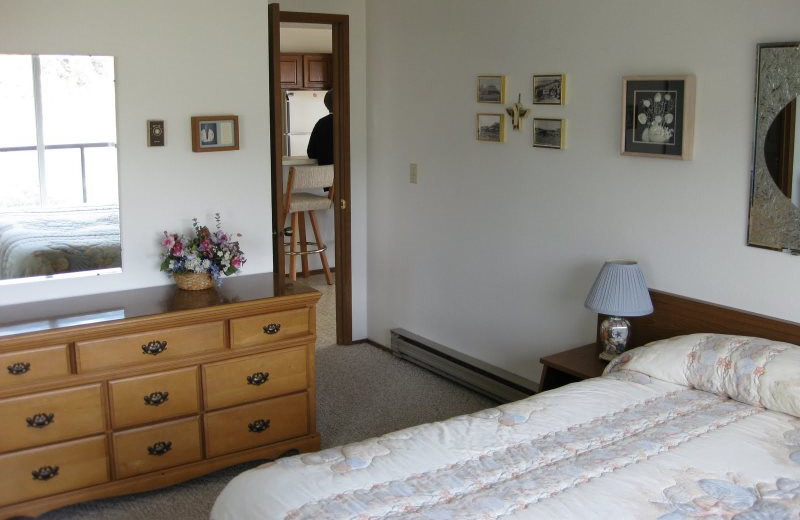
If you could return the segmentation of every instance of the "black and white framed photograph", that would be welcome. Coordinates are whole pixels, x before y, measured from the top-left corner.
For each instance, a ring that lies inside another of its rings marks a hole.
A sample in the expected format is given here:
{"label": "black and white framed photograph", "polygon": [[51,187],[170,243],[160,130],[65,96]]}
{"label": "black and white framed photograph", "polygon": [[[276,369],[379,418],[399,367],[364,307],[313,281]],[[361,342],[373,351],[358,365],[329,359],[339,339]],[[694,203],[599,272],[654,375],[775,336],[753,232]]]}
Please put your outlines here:
{"label": "black and white framed photograph", "polygon": [[634,155],[688,160],[692,157],[694,122],[695,84],[695,76],[628,76],[623,78],[621,154],[626,155]]}
{"label": "black and white framed photograph", "polygon": [[505,76],[501,75],[482,75],[478,76],[477,95],[477,102],[482,103],[486,103],[505,104]]}
{"label": "black and white framed photograph", "polygon": [[239,144],[238,116],[230,115],[224,116],[197,116],[191,118],[192,134],[192,143],[193,151],[198,152],[220,151],[231,150],[239,150]]}
{"label": "black and white framed photograph", "polygon": [[477,113],[476,132],[476,138],[481,141],[498,142],[504,142],[505,135],[504,132],[504,114],[498,113]]}
{"label": "black and white framed photograph", "polygon": [[565,102],[566,78],[566,74],[552,74],[548,75],[533,75],[533,104],[542,104],[563,105]]}
{"label": "black and white framed photograph", "polygon": [[565,129],[565,120],[561,119],[537,118],[533,118],[533,146],[543,148],[560,149],[564,149]]}

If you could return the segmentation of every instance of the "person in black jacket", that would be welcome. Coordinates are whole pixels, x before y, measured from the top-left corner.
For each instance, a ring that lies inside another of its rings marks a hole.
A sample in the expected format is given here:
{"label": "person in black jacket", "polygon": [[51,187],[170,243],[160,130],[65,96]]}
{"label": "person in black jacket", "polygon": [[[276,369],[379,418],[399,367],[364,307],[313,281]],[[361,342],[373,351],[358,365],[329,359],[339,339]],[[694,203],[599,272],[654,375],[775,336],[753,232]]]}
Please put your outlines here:
{"label": "person in black jacket", "polygon": [[326,165],[333,164],[333,136],[332,89],[325,94],[324,103],[330,113],[318,120],[312,131],[307,149],[307,154],[309,158],[317,159],[319,165]]}

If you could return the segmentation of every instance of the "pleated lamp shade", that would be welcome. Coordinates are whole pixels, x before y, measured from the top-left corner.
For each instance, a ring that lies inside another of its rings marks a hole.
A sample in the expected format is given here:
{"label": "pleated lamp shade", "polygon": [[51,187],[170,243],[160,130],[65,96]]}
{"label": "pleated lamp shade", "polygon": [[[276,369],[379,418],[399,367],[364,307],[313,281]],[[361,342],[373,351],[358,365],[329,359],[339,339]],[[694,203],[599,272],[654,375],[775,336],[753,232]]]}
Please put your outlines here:
{"label": "pleated lamp shade", "polygon": [[618,261],[609,261],[604,264],[585,301],[585,307],[600,314],[623,317],[630,317],[647,315],[653,313],[653,307],[643,273],[636,262],[624,260]]}

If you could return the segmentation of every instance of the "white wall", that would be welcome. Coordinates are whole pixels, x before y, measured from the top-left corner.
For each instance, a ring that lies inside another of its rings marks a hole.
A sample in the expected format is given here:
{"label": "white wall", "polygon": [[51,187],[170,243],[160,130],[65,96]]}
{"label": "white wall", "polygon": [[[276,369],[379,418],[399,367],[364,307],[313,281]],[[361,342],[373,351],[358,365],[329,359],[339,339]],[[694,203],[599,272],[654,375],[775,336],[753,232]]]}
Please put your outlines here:
{"label": "white wall", "polygon": [[288,53],[332,53],[332,29],[330,25],[318,25],[316,26],[305,24],[282,23],[281,26],[281,33],[280,37],[281,52]]}
{"label": "white wall", "polygon": [[[596,317],[582,303],[605,258],[638,258],[651,287],[800,322],[800,258],[745,246],[751,157],[755,54],[757,42],[799,40],[800,3],[795,0],[677,0],[670,3],[636,0],[486,1],[478,0],[372,0],[367,4],[369,121],[368,256],[369,337],[387,345],[390,327],[402,327],[524,376],[539,379],[539,356],[593,341]],[[619,156],[620,88],[622,75],[696,73],[698,86],[694,161],[688,162]],[[478,142],[474,137],[476,112],[499,112],[500,106],[475,103],[476,74],[507,73],[507,100],[522,92],[524,105],[531,107],[531,74],[567,73],[567,106],[533,108],[534,116],[567,118],[567,150],[532,149],[530,117],[520,133],[507,128],[506,144]],[[419,185],[408,184],[409,162],[419,163]]]}
{"label": "white wall", "polygon": [[[271,272],[271,243],[267,45],[267,2],[258,0],[189,0],[118,2],[91,0],[52,2],[44,0],[3,0],[0,12],[0,53],[63,53],[112,55],[116,56],[119,160],[123,254],[123,274],[100,277],[45,281],[0,287],[0,305],[171,283],[159,269],[157,240],[162,230],[188,229],[193,216],[209,220],[215,210],[222,213],[226,230],[242,232],[241,244],[248,258],[244,273]],[[354,337],[366,335],[366,247],[365,48],[365,0],[300,0],[281,3],[284,10],[331,12],[350,15],[351,43],[352,204]],[[219,113],[240,115],[240,151],[198,154],[191,151],[190,116]],[[146,119],[165,119],[166,147],[146,148]]]}

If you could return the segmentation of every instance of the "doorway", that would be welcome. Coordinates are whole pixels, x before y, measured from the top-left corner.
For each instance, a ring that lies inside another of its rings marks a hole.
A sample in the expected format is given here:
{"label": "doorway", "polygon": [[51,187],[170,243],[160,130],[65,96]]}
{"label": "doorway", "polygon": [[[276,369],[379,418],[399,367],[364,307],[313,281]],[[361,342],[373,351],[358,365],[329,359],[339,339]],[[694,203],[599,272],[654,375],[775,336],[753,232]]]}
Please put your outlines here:
{"label": "doorway", "polygon": [[[287,238],[285,231],[286,217],[284,205],[286,172],[288,168],[284,164],[284,151],[289,152],[287,141],[290,133],[287,124],[287,83],[281,81],[281,27],[315,29],[330,27],[330,37],[329,75],[327,79],[332,90],[333,136],[334,196],[332,225],[334,250],[332,270],[334,274],[336,344],[352,345],[352,301],[350,191],[349,17],[345,15],[280,11],[279,4],[269,4],[269,62],[270,80],[271,169],[273,240],[273,269],[276,287],[283,293],[288,284],[285,245]],[[297,90],[322,91],[328,84],[316,77]],[[295,149],[291,154],[302,152],[303,139],[294,137]],[[322,53],[310,53],[318,62]],[[298,280],[303,280],[302,275],[298,275]]]}

